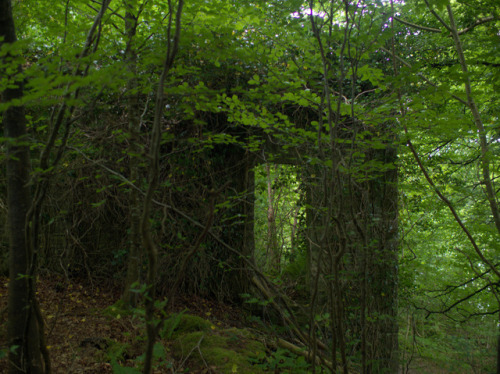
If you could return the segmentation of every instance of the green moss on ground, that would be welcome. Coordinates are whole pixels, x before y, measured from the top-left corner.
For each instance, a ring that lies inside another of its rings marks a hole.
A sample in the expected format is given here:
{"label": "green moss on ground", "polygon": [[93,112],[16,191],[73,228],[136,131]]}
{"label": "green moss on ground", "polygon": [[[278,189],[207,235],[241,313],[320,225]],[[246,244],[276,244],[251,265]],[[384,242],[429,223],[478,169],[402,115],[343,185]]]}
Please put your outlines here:
{"label": "green moss on ground", "polygon": [[160,335],[162,338],[171,339],[175,340],[178,337],[184,334],[192,332],[203,331],[207,331],[211,329],[212,323],[200,317],[181,313],[182,314],[175,314],[173,315],[165,321],[164,326]]}
{"label": "green moss on ground", "polygon": [[256,358],[259,353],[265,352],[265,346],[254,337],[248,330],[235,328],[225,329],[216,328],[212,323],[199,317],[191,316],[182,316],[186,318],[187,326],[183,325],[184,321],[180,321],[178,327],[175,331],[175,339],[172,346],[172,353],[181,361],[185,361],[185,368],[198,368],[207,366],[211,369],[219,373],[225,373],[256,374],[265,372],[261,369],[252,365],[248,358]]}

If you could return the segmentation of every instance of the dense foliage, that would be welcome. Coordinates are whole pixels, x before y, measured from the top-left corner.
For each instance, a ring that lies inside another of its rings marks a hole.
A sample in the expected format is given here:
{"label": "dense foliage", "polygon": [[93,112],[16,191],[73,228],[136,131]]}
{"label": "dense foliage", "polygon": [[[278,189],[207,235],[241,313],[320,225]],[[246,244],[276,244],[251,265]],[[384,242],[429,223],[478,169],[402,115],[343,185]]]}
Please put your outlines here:
{"label": "dense foliage", "polygon": [[[175,1],[119,0],[54,2],[45,0],[12,2],[18,42],[0,35],[0,112],[3,116],[1,147],[10,153],[17,145],[28,150],[31,196],[23,227],[16,227],[7,216],[6,188],[13,174],[1,173],[0,220],[27,237],[26,271],[16,273],[20,281],[35,279],[38,274],[58,273],[67,278],[111,279],[124,285],[124,307],[142,308],[147,338],[144,373],[150,372],[158,335],[170,314],[174,296],[179,293],[208,297],[246,307],[272,323],[287,327],[278,336],[301,343],[309,365],[290,346],[277,348],[266,358],[253,359],[266,370],[280,371],[277,365],[295,357],[298,372],[386,372],[443,369],[453,372],[500,372],[499,322],[500,314],[500,219],[498,206],[500,75],[500,20],[497,0],[336,1]],[[24,107],[27,135],[17,138],[5,132],[15,109]],[[0,236],[2,258],[13,252],[12,234]],[[26,302],[36,310],[35,284],[28,283]],[[7,95],[24,82],[22,97]],[[42,327],[39,345],[46,361]],[[16,158],[1,156],[5,165]],[[165,297],[167,301],[159,305],[154,299]],[[271,366],[269,357],[281,357]],[[8,275],[7,260],[1,270]],[[10,358],[17,356],[11,344]]]}

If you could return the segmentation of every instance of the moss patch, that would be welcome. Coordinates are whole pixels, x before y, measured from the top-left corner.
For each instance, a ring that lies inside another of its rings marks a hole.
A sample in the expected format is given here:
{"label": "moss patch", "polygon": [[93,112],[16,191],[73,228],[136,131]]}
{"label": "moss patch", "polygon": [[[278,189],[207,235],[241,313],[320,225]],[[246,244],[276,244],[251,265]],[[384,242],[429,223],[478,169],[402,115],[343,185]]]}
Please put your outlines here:
{"label": "moss patch", "polygon": [[[196,316],[198,323],[201,320],[206,323],[196,324],[197,328],[202,327],[199,331],[189,331],[182,327],[182,321],[179,325],[175,333],[176,337],[172,347],[172,353],[181,361],[185,361],[185,369],[194,367],[197,368],[207,366],[212,370],[219,373],[238,373],[242,374],[263,373],[262,369],[252,365],[249,359],[265,352],[265,348],[263,344],[255,339],[251,333],[247,330],[234,328],[228,329],[217,329],[210,322]],[[181,335],[180,331],[185,331]]]}
{"label": "moss patch", "polygon": [[178,337],[187,333],[202,331],[207,331],[211,329],[212,323],[200,317],[181,313],[182,314],[175,314],[173,315],[165,321],[164,326],[160,335],[164,338],[171,339],[175,339]]}

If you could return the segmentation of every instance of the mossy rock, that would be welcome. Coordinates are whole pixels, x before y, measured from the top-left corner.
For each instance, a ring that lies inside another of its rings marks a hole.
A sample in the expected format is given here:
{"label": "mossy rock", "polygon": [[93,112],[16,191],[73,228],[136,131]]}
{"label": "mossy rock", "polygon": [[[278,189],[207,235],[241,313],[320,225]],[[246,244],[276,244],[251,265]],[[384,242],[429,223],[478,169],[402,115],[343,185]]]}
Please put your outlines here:
{"label": "mossy rock", "polygon": [[181,335],[174,341],[172,348],[172,353],[180,359],[186,359],[186,366],[195,369],[207,366],[218,373],[237,373],[241,374],[264,373],[262,369],[252,365],[249,358],[256,358],[258,354],[265,351],[265,346],[260,342],[254,339],[251,333],[246,330],[233,328],[229,329],[219,330],[211,326],[210,330],[191,332]]}
{"label": "mossy rock", "polygon": [[171,339],[175,339],[179,336],[187,333],[203,331],[209,331],[213,324],[209,321],[197,316],[185,314],[175,314],[173,315],[165,321],[164,326],[160,334],[162,338]]}

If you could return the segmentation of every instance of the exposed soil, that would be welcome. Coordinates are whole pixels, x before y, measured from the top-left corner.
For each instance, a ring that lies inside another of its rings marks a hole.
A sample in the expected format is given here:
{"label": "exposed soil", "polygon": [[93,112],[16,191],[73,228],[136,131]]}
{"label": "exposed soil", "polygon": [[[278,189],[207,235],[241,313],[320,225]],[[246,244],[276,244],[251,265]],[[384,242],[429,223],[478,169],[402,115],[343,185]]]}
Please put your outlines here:
{"label": "exposed soil", "polygon": [[[126,353],[119,355],[118,364],[122,366],[137,367],[137,358],[145,352],[144,324],[137,315],[127,314],[120,315],[120,308],[112,308],[121,297],[121,287],[110,283],[100,284],[95,282],[91,284],[84,280],[74,280],[68,281],[61,277],[52,276],[39,279],[37,286],[37,293],[46,324],[46,339],[51,359],[53,374],[101,374],[113,373],[110,357],[113,347],[120,349],[126,348]],[[231,355],[243,350],[252,343],[252,339],[244,336],[249,329],[254,331],[245,311],[234,306],[224,304],[217,301],[194,297],[176,296],[173,312],[185,311],[190,315],[199,316],[209,324],[208,331],[204,344],[210,344],[209,335],[215,336],[214,341],[230,341],[228,353],[223,352],[223,360],[229,360]],[[200,361],[174,355],[175,347],[173,341],[162,340],[167,355],[161,364],[156,365],[155,374],[164,373],[219,373],[220,366],[212,365],[203,359],[199,341],[197,348],[202,359]],[[7,293],[8,279],[0,276],[0,350],[6,351]],[[428,360],[415,358],[410,367],[402,372],[409,373],[424,373],[433,374],[458,372],[450,367],[440,366]],[[180,341],[199,340],[196,332],[188,331],[185,338]],[[7,373],[7,362],[5,358],[0,360],[0,373]],[[288,373],[290,369],[270,370],[277,373]],[[249,372],[253,374],[262,371],[252,367]],[[244,358],[249,352],[242,352]],[[461,371],[465,374],[473,371]]]}
{"label": "exposed soil", "polygon": [[[143,337],[144,327],[139,318],[132,315],[112,316],[102,311],[119,301],[121,291],[119,287],[108,284],[99,286],[96,282],[92,285],[85,281],[77,280],[67,281],[62,278],[51,276],[37,282],[37,294],[46,323],[47,344],[50,354],[53,374],[87,373],[112,373],[112,368],[106,351],[110,341],[129,347],[126,357],[119,362],[123,366],[134,366],[136,357],[142,354],[145,346]],[[188,298],[177,297],[174,309],[178,311],[187,309],[190,313],[211,321],[219,328],[243,325],[242,313],[233,307],[213,301],[200,298]],[[6,350],[7,289],[8,279],[0,277],[0,349]],[[0,372],[6,372],[6,358],[0,361]],[[196,373],[207,372],[205,368],[193,369],[189,372]],[[159,369],[156,373],[171,372],[171,370]]]}

